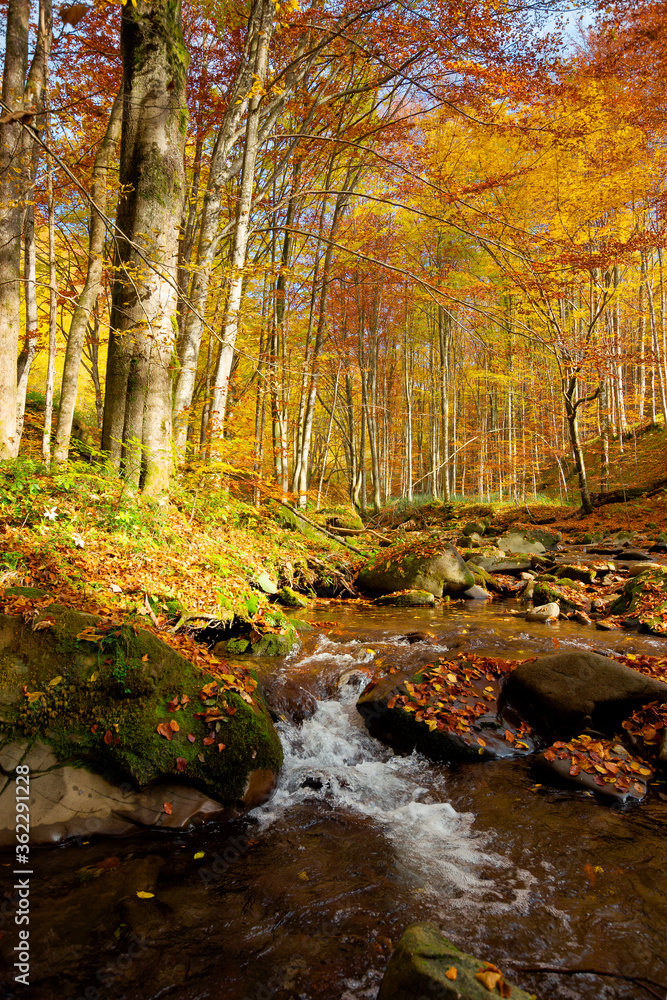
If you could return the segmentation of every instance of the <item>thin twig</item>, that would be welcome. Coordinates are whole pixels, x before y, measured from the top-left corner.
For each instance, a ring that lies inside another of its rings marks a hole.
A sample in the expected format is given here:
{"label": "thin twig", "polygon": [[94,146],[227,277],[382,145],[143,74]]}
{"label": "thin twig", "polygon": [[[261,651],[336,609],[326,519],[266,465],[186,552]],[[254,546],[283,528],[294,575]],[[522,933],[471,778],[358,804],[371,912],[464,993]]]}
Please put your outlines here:
{"label": "thin twig", "polygon": [[[529,973],[552,973],[566,975],[586,974],[607,977],[616,978],[636,984],[658,1000],[664,1000],[667,995],[667,987],[662,984],[644,977],[631,976],[606,970],[590,969],[566,969],[561,967],[549,966],[530,967],[520,966],[517,971]],[[651,986],[655,986],[664,992],[659,993],[652,989]]]}

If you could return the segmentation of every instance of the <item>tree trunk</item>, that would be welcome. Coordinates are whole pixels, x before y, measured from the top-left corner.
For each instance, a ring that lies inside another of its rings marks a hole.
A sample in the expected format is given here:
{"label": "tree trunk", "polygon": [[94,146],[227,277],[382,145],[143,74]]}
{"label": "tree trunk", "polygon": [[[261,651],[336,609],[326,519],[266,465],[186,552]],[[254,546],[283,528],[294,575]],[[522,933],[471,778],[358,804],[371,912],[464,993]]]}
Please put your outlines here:
{"label": "tree trunk", "polygon": [[[51,155],[47,153],[47,189],[48,223],[49,285],[49,328],[48,357],[45,399],[45,409],[42,445],[42,459],[45,465],[49,467],[51,459],[50,448],[52,426],[52,418],[55,376],[55,361],[57,345],[57,280],[55,234],[55,209],[53,185],[53,167]],[[47,124],[47,136],[50,140],[50,130]],[[47,121],[49,116],[47,110]]]}
{"label": "tree trunk", "polygon": [[[20,259],[22,226],[26,206],[30,200],[32,180],[32,134],[24,132],[21,120],[0,123],[0,460],[15,457],[18,453],[20,434],[17,427],[18,397],[17,359],[21,322],[21,282]],[[2,95],[4,108],[15,113],[32,107],[39,113],[43,97],[51,38],[51,0],[41,0],[40,5],[38,33],[34,55],[27,80],[30,16],[30,0],[9,0],[6,17],[6,32]],[[33,120],[26,116],[25,122]]]}
{"label": "tree trunk", "polygon": [[146,493],[153,496],[168,488],[172,465],[171,419],[171,369],[175,344],[177,293],[178,230],[184,190],[184,146],[187,123],[185,84],[188,55],[183,42],[180,0],[137,0],[137,6],[127,3],[123,8],[121,38],[124,77],[120,167],[121,192],[117,216],[118,236],[112,301],[102,444],[114,464],[120,468],[131,486],[141,486]]}
{"label": "tree trunk", "polygon": [[103,268],[103,252],[106,228],[101,214],[106,214],[107,202],[107,176],[110,157],[114,154],[120,137],[123,96],[122,88],[113,103],[107,128],[97,153],[93,167],[91,197],[95,207],[91,207],[87,271],[85,283],[77,302],[70,325],[62,378],[61,396],[54,448],[54,462],[61,463],[67,460],[78,387],[78,381],[82,354],[91,314],[97,301]]}
{"label": "tree trunk", "polygon": [[260,106],[267,69],[269,43],[273,28],[272,11],[268,3],[263,9],[257,47],[257,53],[253,75],[255,79],[254,92],[249,102],[244,147],[242,176],[237,207],[231,261],[231,272],[226,309],[223,323],[221,348],[212,391],[210,437],[218,437],[222,435],[235,347],[239,326],[239,317],[245,276],[244,272],[250,229],[250,218],[256,163],[259,146]]}

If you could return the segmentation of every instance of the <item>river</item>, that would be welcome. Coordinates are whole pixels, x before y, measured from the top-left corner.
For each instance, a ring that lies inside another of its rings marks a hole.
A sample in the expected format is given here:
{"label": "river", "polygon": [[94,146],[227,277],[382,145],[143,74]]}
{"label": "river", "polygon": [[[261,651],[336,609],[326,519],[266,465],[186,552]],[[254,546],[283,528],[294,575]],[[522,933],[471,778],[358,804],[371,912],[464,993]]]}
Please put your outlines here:
{"label": "river", "polygon": [[[298,652],[280,664],[259,663],[272,702],[284,717],[279,725],[286,763],[274,798],[241,823],[211,826],[185,834],[157,834],[35,851],[39,891],[33,887],[33,976],[28,1000],[159,1000],[374,1000],[392,947],[409,922],[425,919],[435,922],[458,946],[496,964],[543,1000],[633,1000],[646,994],[635,985],[611,978],[517,972],[522,965],[595,968],[667,982],[667,869],[664,844],[667,806],[655,788],[645,803],[628,807],[607,806],[585,792],[551,789],[538,783],[527,759],[445,766],[394,754],[368,735],[354,706],[377,660],[410,668],[464,651],[519,658],[569,648],[661,654],[665,640],[629,633],[601,632],[567,622],[530,626],[512,614],[517,602],[467,603],[405,611],[320,601],[309,617],[319,623]],[[91,879],[92,865],[110,858],[109,868]],[[140,884],[155,891],[150,901],[135,897]]]}

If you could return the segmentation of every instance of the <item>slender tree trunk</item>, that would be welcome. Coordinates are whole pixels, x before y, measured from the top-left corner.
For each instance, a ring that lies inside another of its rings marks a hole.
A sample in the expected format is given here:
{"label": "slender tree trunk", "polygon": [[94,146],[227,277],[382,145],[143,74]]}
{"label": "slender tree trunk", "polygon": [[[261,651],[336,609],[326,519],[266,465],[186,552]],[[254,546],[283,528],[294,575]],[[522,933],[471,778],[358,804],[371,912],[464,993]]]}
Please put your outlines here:
{"label": "slender tree trunk", "polygon": [[[55,374],[55,364],[57,344],[57,279],[55,233],[55,207],[53,187],[53,167],[51,155],[47,154],[47,191],[48,225],[49,283],[49,325],[48,358],[45,399],[45,410],[42,446],[42,460],[49,467],[51,459],[50,447],[52,427],[52,420]],[[47,123],[47,136],[50,140],[50,131]]]}
{"label": "slender tree trunk", "polygon": [[76,402],[81,359],[91,314],[97,301],[103,270],[103,254],[106,226],[101,214],[106,214],[107,204],[107,177],[110,158],[114,155],[120,136],[123,101],[122,88],[113,102],[107,127],[96,156],[93,169],[91,195],[95,207],[91,206],[88,255],[86,279],[76,305],[69,329],[62,379],[61,397],[56,432],[54,452],[54,462],[61,463],[67,460],[74,413]]}
{"label": "slender tree trunk", "polygon": [[148,495],[156,495],[168,488],[172,465],[171,416],[171,370],[175,345],[178,246],[177,231],[180,222],[184,185],[184,147],[187,122],[185,83],[188,58],[182,36],[180,0],[138,0],[123,7],[121,37],[124,76],[120,166],[120,197],[116,224],[123,235],[118,238],[111,314],[102,445],[133,488],[140,485]]}
{"label": "slender tree trunk", "polygon": [[256,163],[259,147],[261,89],[266,77],[269,43],[273,28],[272,14],[268,4],[264,8],[257,47],[257,54],[253,76],[258,86],[249,103],[244,148],[242,177],[238,199],[231,260],[231,272],[225,317],[223,322],[222,343],[212,391],[210,435],[219,438],[223,431],[235,346],[238,333],[241,303],[245,276],[244,272],[250,228],[250,218]]}
{"label": "slender tree trunk", "polygon": [[[24,131],[22,121],[15,119],[0,124],[0,459],[12,458],[18,454],[21,433],[17,427],[18,401],[17,359],[21,328],[21,280],[20,259],[23,218],[30,196],[33,175],[32,136]],[[5,53],[2,90],[4,108],[16,113],[32,109],[39,114],[43,98],[52,27],[51,0],[40,0],[38,32],[34,55],[27,79],[30,18],[30,0],[9,0],[6,17]],[[29,124],[33,117],[27,112],[23,120]]]}

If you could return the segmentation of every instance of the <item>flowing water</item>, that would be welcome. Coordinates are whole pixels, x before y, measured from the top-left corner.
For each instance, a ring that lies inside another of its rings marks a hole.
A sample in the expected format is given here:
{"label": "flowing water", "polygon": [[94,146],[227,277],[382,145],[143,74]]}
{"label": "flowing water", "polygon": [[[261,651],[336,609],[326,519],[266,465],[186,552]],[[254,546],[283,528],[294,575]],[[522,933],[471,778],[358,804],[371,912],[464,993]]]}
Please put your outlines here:
{"label": "flowing water", "polygon": [[[160,997],[201,1000],[374,1000],[391,948],[410,921],[433,920],[460,947],[495,963],[544,1000],[629,1000],[650,994],[619,979],[523,973],[520,966],[595,968],[667,982],[667,870],[664,845],[667,805],[655,791],[646,803],[627,808],[605,806],[586,793],[536,787],[529,759],[445,766],[395,754],[369,737],[354,706],[377,660],[409,668],[466,650],[517,658],[570,647],[662,654],[665,641],[635,634],[603,633],[568,623],[530,626],[511,615],[512,602],[402,611],[323,602],[312,617],[329,625],[307,636],[302,648],[280,666],[261,664],[270,700],[284,719],[279,724],[286,762],[275,797],[240,824],[218,825],[176,836],[150,834],[127,841],[106,841],[37,852],[41,884],[30,934],[35,948],[30,999],[153,1000]],[[121,864],[89,882],[81,870],[113,854]],[[137,900],[135,889],[151,884],[158,903]]]}

